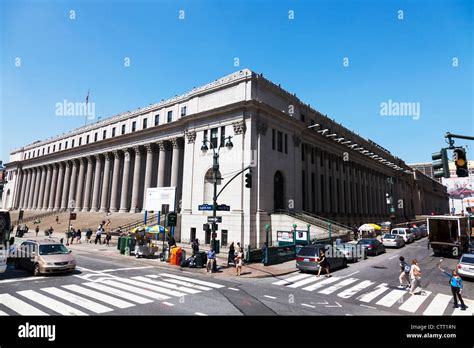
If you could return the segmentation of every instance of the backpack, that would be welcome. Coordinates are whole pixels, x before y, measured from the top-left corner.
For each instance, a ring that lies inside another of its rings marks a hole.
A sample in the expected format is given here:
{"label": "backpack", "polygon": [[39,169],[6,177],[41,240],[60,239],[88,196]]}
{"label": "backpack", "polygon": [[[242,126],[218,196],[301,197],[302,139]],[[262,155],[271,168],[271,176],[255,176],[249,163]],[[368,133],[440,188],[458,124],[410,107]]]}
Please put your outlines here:
{"label": "backpack", "polygon": [[404,266],[404,272],[406,273],[410,273],[411,267],[405,262],[403,262]]}

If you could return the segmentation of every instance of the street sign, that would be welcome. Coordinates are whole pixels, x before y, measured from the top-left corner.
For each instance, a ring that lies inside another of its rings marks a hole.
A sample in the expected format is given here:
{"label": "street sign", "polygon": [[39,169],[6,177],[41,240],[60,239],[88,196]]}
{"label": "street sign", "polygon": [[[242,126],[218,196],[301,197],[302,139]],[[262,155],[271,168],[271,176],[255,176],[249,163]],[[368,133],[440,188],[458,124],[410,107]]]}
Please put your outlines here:
{"label": "street sign", "polygon": [[222,217],[220,216],[216,216],[215,218],[212,216],[208,216],[207,218],[207,222],[210,223],[222,223]]}
{"label": "street sign", "polygon": [[213,207],[212,205],[208,204],[201,204],[203,205],[198,205],[198,210],[203,211],[212,211]]}
{"label": "street sign", "polygon": [[390,208],[390,213],[395,213],[395,208],[393,207]]}
{"label": "street sign", "polygon": [[230,206],[223,204],[219,205],[218,205],[216,210],[219,211],[230,211]]}
{"label": "street sign", "polygon": [[76,213],[70,213],[70,215],[69,219],[72,220],[76,220]]}
{"label": "street sign", "polygon": [[175,212],[171,212],[167,214],[166,225],[169,226],[176,226],[177,218],[177,214]]}
{"label": "street sign", "polygon": [[[198,210],[203,211],[212,211],[213,209],[213,205],[211,204],[201,204],[203,205],[198,205]],[[216,210],[219,211],[230,211],[230,206],[223,204],[219,205],[217,205]]]}

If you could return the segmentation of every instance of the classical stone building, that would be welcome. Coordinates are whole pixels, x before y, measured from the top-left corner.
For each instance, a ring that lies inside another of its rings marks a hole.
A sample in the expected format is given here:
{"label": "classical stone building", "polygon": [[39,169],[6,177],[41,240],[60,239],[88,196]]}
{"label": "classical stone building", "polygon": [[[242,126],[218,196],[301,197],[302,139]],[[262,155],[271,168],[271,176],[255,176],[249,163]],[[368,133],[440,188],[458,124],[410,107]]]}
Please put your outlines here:
{"label": "classical stone building", "polygon": [[[445,187],[425,176],[418,175],[401,160],[377,144],[360,136],[302,102],[295,96],[260,75],[246,69],[193,89],[185,94],[133,112],[126,112],[56,137],[33,143],[12,151],[9,162],[6,166],[8,181],[4,194],[4,207],[12,209],[21,208],[40,211],[64,211],[73,200],[75,211],[139,212],[144,208],[144,194],[149,187],[176,186],[180,226],[179,237],[184,241],[196,237],[207,241],[203,227],[210,212],[198,211],[198,205],[205,203],[212,204],[213,189],[212,176],[213,150],[201,150],[204,138],[219,148],[220,172],[219,188],[226,184],[233,175],[251,165],[252,187],[246,188],[243,174],[232,181],[219,197],[218,203],[231,206],[229,212],[218,212],[223,220],[218,227],[218,239],[256,245],[263,243],[265,224],[271,223],[273,213],[301,211],[347,224],[388,220],[390,214],[386,199],[386,193],[394,196],[395,214],[399,220],[434,211],[441,213],[449,212]],[[224,146],[228,136],[232,137],[233,148]]]}

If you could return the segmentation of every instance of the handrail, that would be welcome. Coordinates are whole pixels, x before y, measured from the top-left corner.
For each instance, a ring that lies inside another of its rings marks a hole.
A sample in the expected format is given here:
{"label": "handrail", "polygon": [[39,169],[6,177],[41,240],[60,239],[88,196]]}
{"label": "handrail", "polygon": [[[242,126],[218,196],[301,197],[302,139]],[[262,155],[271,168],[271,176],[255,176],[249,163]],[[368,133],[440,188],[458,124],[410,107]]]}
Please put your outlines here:
{"label": "handrail", "polygon": [[[24,223],[36,220],[37,219],[42,218],[53,215],[57,215],[61,212],[55,211],[50,211],[52,212],[47,212],[40,214],[32,216],[27,217],[21,220],[21,223]],[[20,220],[18,219],[12,222],[14,223],[11,224],[18,225],[20,222]]]}

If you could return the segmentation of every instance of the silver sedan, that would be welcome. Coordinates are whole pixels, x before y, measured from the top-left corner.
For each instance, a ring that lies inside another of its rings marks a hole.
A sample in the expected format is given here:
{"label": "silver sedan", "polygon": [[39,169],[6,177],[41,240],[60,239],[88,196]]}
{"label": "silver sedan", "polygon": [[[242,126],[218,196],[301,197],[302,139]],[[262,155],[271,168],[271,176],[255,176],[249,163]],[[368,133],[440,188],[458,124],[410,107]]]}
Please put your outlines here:
{"label": "silver sedan", "polygon": [[404,246],[405,242],[402,236],[393,234],[386,233],[382,238],[381,240],[384,246],[387,247],[393,247],[400,248]]}

